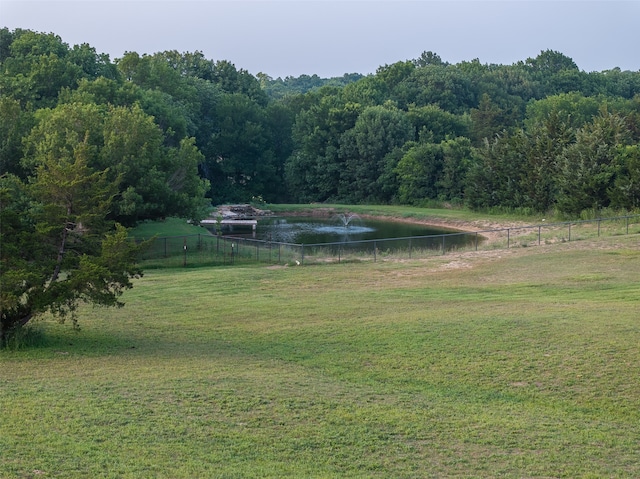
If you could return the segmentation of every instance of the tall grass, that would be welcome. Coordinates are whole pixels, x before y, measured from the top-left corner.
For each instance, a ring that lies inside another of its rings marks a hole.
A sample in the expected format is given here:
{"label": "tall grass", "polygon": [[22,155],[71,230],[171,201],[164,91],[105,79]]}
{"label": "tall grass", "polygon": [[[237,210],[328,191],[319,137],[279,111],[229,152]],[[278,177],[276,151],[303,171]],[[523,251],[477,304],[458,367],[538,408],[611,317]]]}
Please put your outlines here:
{"label": "tall grass", "polygon": [[45,320],[37,324],[47,344],[21,350],[0,352],[0,477],[130,477],[188,478],[193,477],[638,477],[640,424],[640,325],[638,315],[640,246],[637,234],[530,248],[432,257],[426,260],[298,267],[233,267],[149,271],[125,296],[126,308],[115,310],[82,308],[79,331]]}

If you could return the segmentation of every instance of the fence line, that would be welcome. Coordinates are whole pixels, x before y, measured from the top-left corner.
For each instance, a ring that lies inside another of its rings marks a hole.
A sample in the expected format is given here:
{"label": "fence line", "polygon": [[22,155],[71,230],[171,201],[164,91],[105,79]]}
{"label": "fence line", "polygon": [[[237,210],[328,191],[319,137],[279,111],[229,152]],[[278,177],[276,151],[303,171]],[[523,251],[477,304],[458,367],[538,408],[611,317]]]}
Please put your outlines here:
{"label": "fence line", "polygon": [[416,259],[436,255],[443,255],[450,251],[473,251],[535,246],[600,237],[640,233],[640,215],[625,216],[493,229],[474,232],[461,232],[433,235],[341,242],[309,244],[287,243],[240,237],[202,234],[160,237],[156,238],[142,256],[145,268],[233,265],[262,263],[269,264],[306,264],[357,261],[374,261],[392,259]]}

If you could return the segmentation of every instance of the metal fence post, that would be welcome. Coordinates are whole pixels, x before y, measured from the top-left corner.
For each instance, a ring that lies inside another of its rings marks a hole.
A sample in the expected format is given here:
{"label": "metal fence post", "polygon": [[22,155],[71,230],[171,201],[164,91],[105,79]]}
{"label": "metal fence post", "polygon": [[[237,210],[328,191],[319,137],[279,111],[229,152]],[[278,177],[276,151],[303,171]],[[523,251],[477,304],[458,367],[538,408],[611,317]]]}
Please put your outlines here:
{"label": "metal fence post", "polygon": [[304,264],[304,244],[301,244],[301,264]]}
{"label": "metal fence post", "polygon": [[568,240],[570,243],[571,239],[571,223],[569,223],[568,230]]}
{"label": "metal fence post", "polygon": [[507,229],[507,249],[511,248],[510,247],[510,229]]}
{"label": "metal fence post", "polygon": [[183,242],[184,258],[183,263],[183,267],[186,267],[187,263],[187,239],[188,238],[184,237]]}
{"label": "metal fence post", "polygon": [[442,235],[442,255],[446,254],[445,253],[445,235]]}
{"label": "metal fence post", "polygon": [[542,244],[541,243],[541,226],[538,226],[538,245]]}
{"label": "metal fence post", "polygon": [[374,241],[373,246],[374,262],[378,261],[377,260],[376,248],[377,249],[376,241]]}

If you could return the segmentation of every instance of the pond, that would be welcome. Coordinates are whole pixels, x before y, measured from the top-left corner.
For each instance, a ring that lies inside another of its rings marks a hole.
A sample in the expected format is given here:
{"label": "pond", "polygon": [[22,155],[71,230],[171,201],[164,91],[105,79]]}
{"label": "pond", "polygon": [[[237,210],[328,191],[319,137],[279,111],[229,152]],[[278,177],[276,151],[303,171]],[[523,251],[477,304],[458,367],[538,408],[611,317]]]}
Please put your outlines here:
{"label": "pond", "polygon": [[[362,218],[357,215],[336,215],[327,218],[317,217],[283,216],[263,218],[259,219],[255,235],[245,229],[237,228],[223,230],[225,235],[244,237],[254,237],[260,240],[285,243],[298,244],[354,243],[363,242],[363,248],[367,248],[366,243],[373,240],[396,239],[441,235],[447,235],[445,249],[469,247],[482,240],[473,233],[466,233],[451,229],[440,228],[432,226],[376,219]],[[442,236],[431,238],[421,240],[425,247],[439,247],[442,243]],[[387,241],[391,248],[405,247],[409,240]]]}

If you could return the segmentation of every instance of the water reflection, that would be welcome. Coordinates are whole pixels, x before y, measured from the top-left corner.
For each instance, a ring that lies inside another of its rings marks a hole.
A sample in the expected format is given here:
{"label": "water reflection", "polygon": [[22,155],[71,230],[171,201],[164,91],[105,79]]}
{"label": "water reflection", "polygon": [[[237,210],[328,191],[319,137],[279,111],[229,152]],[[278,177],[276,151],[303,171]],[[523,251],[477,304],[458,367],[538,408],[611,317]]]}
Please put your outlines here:
{"label": "water reflection", "polygon": [[338,222],[335,218],[299,217],[280,217],[263,219],[258,222],[257,239],[291,243],[316,244],[338,242],[347,242],[373,240],[391,238],[403,238],[415,236],[421,236],[445,234],[453,231],[428,226],[395,222],[357,218],[352,218],[346,223]]}

